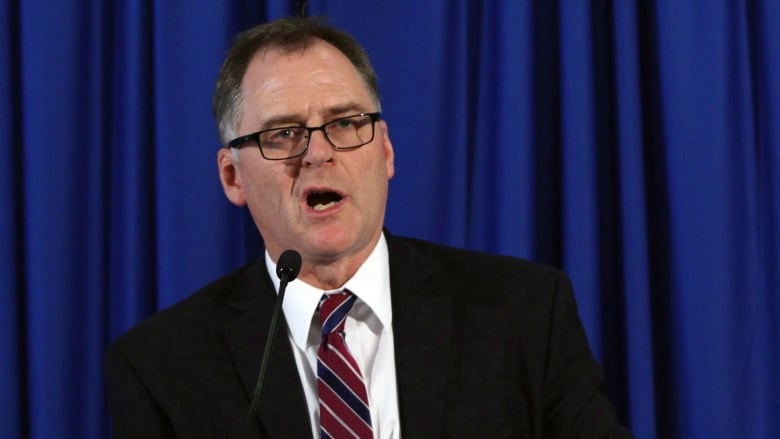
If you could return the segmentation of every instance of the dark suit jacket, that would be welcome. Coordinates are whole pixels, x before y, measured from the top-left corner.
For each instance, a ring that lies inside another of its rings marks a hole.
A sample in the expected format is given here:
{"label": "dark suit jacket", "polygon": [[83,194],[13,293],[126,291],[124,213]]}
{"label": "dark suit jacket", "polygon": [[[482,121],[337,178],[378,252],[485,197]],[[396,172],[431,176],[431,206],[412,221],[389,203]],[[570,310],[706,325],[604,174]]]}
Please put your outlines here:
{"label": "dark suit jacket", "polygon": [[[457,250],[419,241],[388,236],[397,382],[402,438],[517,438],[631,437],[618,423],[612,408],[600,390],[601,372],[590,352],[568,280],[562,272],[516,259]],[[149,318],[115,341],[106,353],[106,379],[115,437],[152,438],[156,437],[207,438],[239,437],[256,381],[269,322],[276,296],[262,259],[211,284],[180,303]],[[279,330],[276,337],[258,414],[261,438],[311,438],[311,429],[304,397],[286,330]]]}

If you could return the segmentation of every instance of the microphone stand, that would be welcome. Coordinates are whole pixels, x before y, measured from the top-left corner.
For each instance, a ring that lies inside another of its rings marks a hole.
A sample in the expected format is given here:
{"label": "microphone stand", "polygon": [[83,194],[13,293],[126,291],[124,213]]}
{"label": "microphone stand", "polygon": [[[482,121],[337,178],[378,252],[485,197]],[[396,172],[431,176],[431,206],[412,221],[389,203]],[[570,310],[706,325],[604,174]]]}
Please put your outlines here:
{"label": "microphone stand", "polygon": [[242,438],[247,439],[253,424],[263,385],[272,350],[279,317],[287,284],[296,278],[300,270],[301,264],[301,257],[299,253],[293,250],[286,250],[279,258],[279,262],[277,265],[277,274],[280,279],[280,285],[277,300],[275,304],[268,334],[267,334],[265,346],[258,378],[249,410],[246,417]]}

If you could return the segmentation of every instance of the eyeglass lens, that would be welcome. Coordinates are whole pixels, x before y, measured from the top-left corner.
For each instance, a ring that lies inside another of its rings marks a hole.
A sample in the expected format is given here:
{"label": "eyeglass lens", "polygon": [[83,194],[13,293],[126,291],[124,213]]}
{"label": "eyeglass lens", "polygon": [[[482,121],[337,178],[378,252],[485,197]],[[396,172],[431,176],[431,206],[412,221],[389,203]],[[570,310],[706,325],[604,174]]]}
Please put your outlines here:
{"label": "eyeglass lens", "polygon": [[289,127],[267,130],[261,133],[258,140],[264,156],[270,159],[281,159],[295,156],[300,154],[306,149],[312,131],[321,130],[325,133],[326,139],[337,149],[352,149],[366,144],[373,140],[374,126],[372,115],[356,115],[331,121],[320,128],[294,127]]}

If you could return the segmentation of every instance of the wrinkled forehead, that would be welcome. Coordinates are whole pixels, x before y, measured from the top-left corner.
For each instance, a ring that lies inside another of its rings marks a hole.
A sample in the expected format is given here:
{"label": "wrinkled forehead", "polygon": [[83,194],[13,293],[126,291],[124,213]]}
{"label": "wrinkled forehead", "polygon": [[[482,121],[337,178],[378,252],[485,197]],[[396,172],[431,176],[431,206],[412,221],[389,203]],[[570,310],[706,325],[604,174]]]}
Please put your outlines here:
{"label": "wrinkled forehead", "polygon": [[312,38],[305,44],[299,44],[288,46],[272,46],[263,48],[257,51],[250,59],[244,74],[246,80],[247,73],[253,65],[262,65],[279,63],[283,65],[287,63],[291,64],[301,61],[332,68],[340,68],[359,79],[368,87],[368,85],[358,69],[348,57],[335,46],[323,40]]}
{"label": "wrinkled forehead", "polygon": [[349,95],[352,100],[369,100],[372,105],[375,99],[365,79],[347,57],[335,47],[326,42],[319,40],[313,44],[294,50],[287,48],[270,48],[257,52],[248,65],[242,81],[242,90],[247,104],[250,100],[254,103],[264,102],[269,97],[279,100],[290,99],[298,95],[303,99],[307,92],[311,94],[310,99],[316,99],[330,95]]}

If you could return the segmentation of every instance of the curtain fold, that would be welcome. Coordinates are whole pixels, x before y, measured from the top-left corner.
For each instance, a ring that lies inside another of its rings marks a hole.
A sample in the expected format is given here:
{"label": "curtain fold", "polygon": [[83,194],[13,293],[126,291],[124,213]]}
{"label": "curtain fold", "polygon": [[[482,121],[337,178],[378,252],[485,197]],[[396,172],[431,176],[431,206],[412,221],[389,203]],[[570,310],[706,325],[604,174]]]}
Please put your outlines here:
{"label": "curtain fold", "polygon": [[[456,246],[528,258],[563,268],[570,276],[591,347],[606,371],[606,388],[621,417],[640,438],[780,437],[780,357],[780,115],[780,3],[770,0],[654,1],[482,1],[377,2],[311,0],[307,10],[353,33],[368,51],[379,77],[383,111],[394,146],[397,173],[391,183],[386,225],[395,234],[418,237]],[[107,437],[108,427],[102,383],[102,353],[109,342],[140,320],[259,255],[261,243],[248,212],[230,205],[221,192],[216,165],[218,141],[209,103],[218,68],[234,33],[251,25],[295,12],[296,1],[230,2],[182,1],[10,0],[0,6],[0,348],[1,437]]]}
{"label": "curtain fold", "polygon": [[660,315],[655,322],[652,313],[656,308],[653,293],[656,286],[650,282],[653,272],[651,247],[656,238],[649,234],[653,198],[649,192],[651,187],[659,188],[651,180],[652,173],[644,150],[645,140],[653,129],[646,117],[647,105],[641,105],[648,92],[652,92],[652,85],[644,77],[651,71],[642,60],[639,54],[650,50],[641,37],[649,32],[640,15],[646,13],[633,2],[615,2],[611,15],[604,24],[613,42],[613,81],[603,81],[595,86],[605,89],[612,88],[615,130],[612,138],[620,147],[615,171],[619,182],[617,190],[619,247],[615,250],[620,256],[622,271],[616,279],[626,292],[623,308],[617,315],[622,316],[625,323],[625,368],[622,373],[627,396],[626,403],[630,409],[630,422],[635,432],[650,437],[665,437],[658,432],[674,437],[664,426],[673,423],[668,417],[674,415],[665,411],[664,398],[669,392],[670,385],[660,374],[667,365],[654,366],[654,357],[666,358],[664,352],[657,348],[666,337],[654,329],[665,321]]}
{"label": "curtain fold", "polygon": [[[24,284],[24,248],[21,236],[23,224],[20,212],[21,192],[15,183],[19,181],[21,160],[18,148],[12,147],[20,143],[19,119],[17,112],[20,101],[20,94],[14,84],[19,82],[18,73],[11,63],[1,62],[0,67],[0,133],[0,145],[7,145],[0,148],[0,188],[0,228],[0,307],[3,311],[0,320],[0,351],[5,353],[0,359],[0,375],[7,378],[0,379],[0,406],[6,408],[0,427],[0,436],[21,437],[27,424],[26,408],[27,402],[24,384],[27,380],[27,368],[24,324],[26,312],[23,299],[26,291]],[[0,6],[0,24],[7,32],[0,32],[0,60],[19,59],[18,41],[19,37],[15,17],[19,14],[14,4],[4,3]]]}

